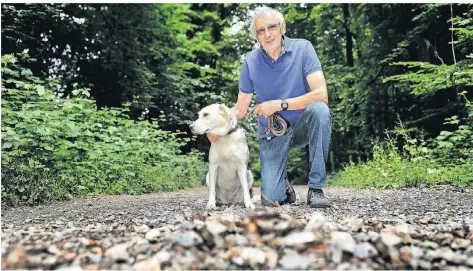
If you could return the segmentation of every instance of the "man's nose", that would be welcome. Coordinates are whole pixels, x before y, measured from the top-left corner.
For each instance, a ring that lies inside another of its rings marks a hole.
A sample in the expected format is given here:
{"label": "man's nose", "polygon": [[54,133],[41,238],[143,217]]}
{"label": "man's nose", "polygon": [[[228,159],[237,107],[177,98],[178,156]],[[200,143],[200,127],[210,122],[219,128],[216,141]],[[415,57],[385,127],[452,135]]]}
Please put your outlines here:
{"label": "man's nose", "polygon": [[265,37],[271,37],[272,35],[271,31],[268,31],[270,30],[266,28],[265,31]]}

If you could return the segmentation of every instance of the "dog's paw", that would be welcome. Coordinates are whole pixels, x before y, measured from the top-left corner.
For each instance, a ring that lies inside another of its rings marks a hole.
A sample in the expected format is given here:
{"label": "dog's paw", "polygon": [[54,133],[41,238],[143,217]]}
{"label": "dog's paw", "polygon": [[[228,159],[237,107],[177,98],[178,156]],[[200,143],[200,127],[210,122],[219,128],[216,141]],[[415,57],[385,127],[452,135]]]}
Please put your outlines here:
{"label": "dog's paw", "polygon": [[216,202],[214,201],[209,200],[206,207],[207,210],[215,209],[216,207]]}
{"label": "dog's paw", "polygon": [[255,205],[250,201],[245,203],[245,207],[248,209],[253,210],[255,209]]}

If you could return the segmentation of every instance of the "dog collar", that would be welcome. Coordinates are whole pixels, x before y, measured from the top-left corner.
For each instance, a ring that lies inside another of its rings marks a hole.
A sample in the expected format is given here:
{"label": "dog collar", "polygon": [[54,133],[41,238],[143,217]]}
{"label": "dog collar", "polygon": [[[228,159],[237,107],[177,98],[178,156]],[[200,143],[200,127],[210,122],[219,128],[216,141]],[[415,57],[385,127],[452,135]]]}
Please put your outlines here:
{"label": "dog collar", "polygon": [[234,132],[240,128],[240,126],[236,125],[238,126],[236,126],[227,132],[229,133],[225,134],[228,135]]}

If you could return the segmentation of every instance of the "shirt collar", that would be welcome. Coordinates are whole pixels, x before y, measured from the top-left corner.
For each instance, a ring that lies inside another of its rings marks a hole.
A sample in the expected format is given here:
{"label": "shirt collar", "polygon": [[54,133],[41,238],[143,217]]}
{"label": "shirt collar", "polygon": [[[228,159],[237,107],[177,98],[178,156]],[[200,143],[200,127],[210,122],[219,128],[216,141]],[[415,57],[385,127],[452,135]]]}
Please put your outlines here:
{"label": "shirt collar", "polygon": [[291,52],[293,49],[294,40],[290,38],[283,35],[284,45],[285,45],[284,48],[284,52]]}

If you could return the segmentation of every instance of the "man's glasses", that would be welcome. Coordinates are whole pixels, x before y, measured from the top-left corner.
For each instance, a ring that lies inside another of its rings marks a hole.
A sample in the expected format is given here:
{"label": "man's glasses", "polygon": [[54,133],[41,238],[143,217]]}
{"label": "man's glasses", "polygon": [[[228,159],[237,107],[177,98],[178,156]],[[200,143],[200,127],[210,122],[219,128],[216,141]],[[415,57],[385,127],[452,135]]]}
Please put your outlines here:
{"label": "man's glasses", "polygon": [[258,29],[257,30],[256,32],[258,36],[260,36],[264,34],[266,30],[266,29],[272,33],[274,33],[280,24],[281,23],[276,23],[278,24],[274,24],[267,26],[269,27],[262,27]]}

